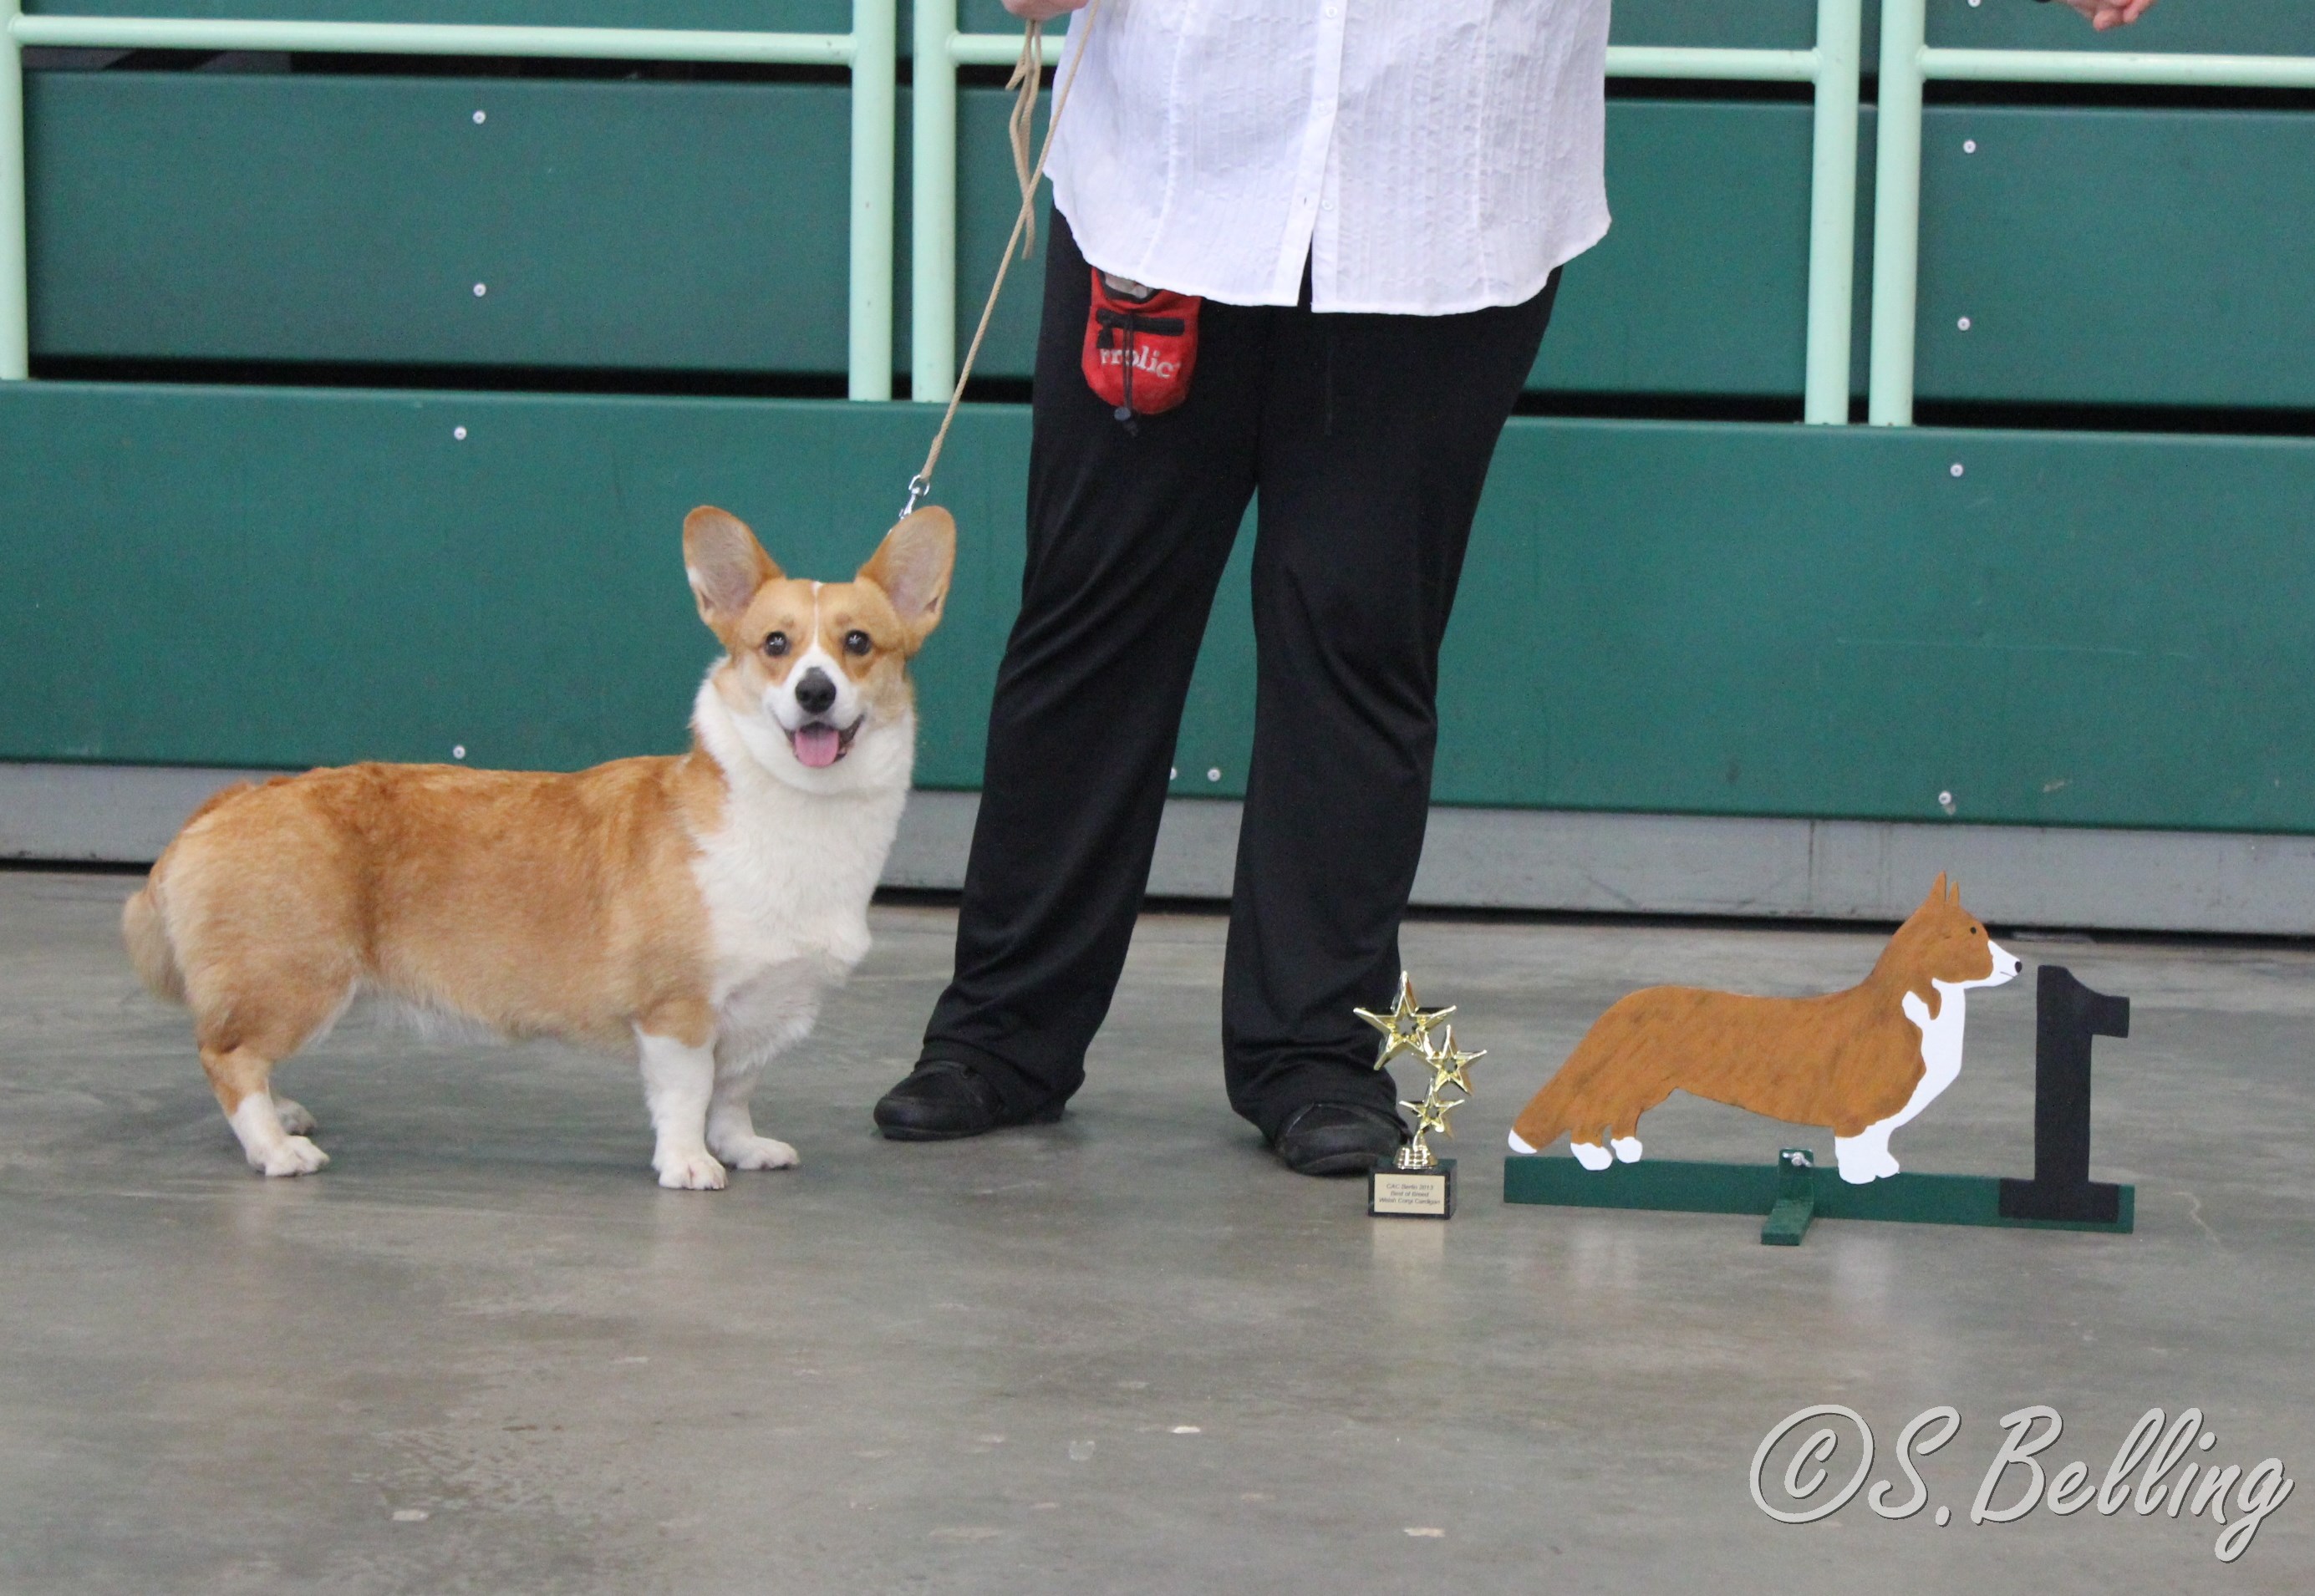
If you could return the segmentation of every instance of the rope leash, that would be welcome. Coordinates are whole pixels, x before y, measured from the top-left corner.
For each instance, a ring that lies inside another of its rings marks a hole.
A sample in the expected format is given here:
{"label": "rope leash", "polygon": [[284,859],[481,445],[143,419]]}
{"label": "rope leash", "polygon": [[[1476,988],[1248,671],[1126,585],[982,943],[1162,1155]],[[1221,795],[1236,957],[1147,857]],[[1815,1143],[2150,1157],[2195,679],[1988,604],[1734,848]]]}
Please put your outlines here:
{"label": "rope leash", "polygon": [[1052,143],[1100,9],[1101,0],[1090,0],[1078,37],[1078,46],[1060,82],[1045,136],[1033,164],[1030,157],[1036,103],[1042,84],[1042,22],[1026,22],[1021,52],[1007,86],[1016,96],[1007,124],[1016,172],[1022,193],[1022,205],[945,412],[921,470],[910,479],[901,517],[904,520],[928,494],[932,478],[1000,297],[1009,269],[1016,258],[1025,260],[1035,247],[1037,184],[1042,181]]}

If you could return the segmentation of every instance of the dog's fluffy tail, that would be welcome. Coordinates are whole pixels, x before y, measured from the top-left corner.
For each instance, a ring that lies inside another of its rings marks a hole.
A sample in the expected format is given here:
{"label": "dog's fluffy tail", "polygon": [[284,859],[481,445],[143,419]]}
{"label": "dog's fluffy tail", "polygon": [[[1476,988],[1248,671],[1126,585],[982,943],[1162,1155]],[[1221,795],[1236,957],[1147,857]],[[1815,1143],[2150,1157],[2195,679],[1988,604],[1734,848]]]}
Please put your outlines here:
{"label": "dog's fluffy tail", "polygon": [[144,886],[128,900],[122,914],[122,933],[130,961],[146,988],[164,1000],[183,1003],[186,995],[183,979],[155,896],[158,869]]}
{"label": "dog's fluffy tail", "polygon": [[122,915],[122,935],[131,962],[144,985],[158,998],[181,1004],[187,1000],[183,973],[169,935],[159,898],[170,862],[186,831],[217,808],[253,787],[246,781],[234,784],[216,793],[199,806],[152,869],[144,886],[126,902]]}

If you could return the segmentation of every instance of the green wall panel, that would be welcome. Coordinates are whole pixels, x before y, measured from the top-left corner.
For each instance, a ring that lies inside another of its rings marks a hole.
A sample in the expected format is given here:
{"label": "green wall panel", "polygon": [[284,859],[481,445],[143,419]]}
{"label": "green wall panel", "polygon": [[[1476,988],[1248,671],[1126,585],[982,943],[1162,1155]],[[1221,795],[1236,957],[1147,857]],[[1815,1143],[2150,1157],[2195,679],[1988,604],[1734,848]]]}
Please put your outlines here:
{"label": "green wall panel", "polygon": [[322,22],[420,22],[551,26],[612,26],[786,31],[849,31],[852,9],[849,0],[25,0],[22,9],[29,13],[236,20],[302,20]]}
{"label": "green wall panel", "polygon": [[[931,418],[911,406],[33,385],[0,386],[0,584],[11,616],[0,663],[0,746],[22,757],[297,766],[372,757],[442,760],[459,744],[481,765],[564,767],[682,745],[692,689],[713,653],[681,575],[680,519],[696,502],[717,502],[747,519],[788,570],[829,579],[850,573],[874,551],[927,444]],[[967,529],[958,589],[925,671],[925,776],[951,785],[978,782],[981,714],[1017,591],[1023,429],[1015,412],[970,411],[957,421],[942,493]]]}
{"label": "green wall panel", "polygon": [[[1959,0],[1930,0],[1928,9],[1929,42],[1956,48],[2315,54],[2315,10],[2303,0],[2165,0],[2132,28],[2098,35],[2079,15],[2062,4],[2036,4],[2027,0],[1985,0],[1979,5]],[[1807,48],[1814,41],[1815,0],[1740,0],[1732,4],[1705,4],[1694,0],[1615,0],[1611,37],[1614,43],[1752,48]],[[1865,65],[1868,77],[1877,69],[1879,0],[1865,0]]]}
{"label": "green wall panel", "polygon": [[[1521,420],[1507,430],[1480,519],[1445,665],[1438,794],[1446,802],[1938,820],[1944,790],[1961,820],[2315,830],[2315,442]],[[0,587],[10,618],[0,658],[0,758],[293,765],[377,757],[563,767],[679,744],[692,685],[713,652],[689,607],[676,548],[682,512],[709,500],[749,518],[792,570],[840,576],[874,547],[931,425],[917,408],[802,403],[144,388],[37,383],[0,390]],[[961,418],[940,484],[964,532],[958,594],[921,667],[927,785],[977,783],[982,714],[1017,590],[1026,416],[1016,407],[972,407]],[[1236,794],[1245,779],[1251,652],[1243,550],[1219,606],[1181,742],[1177,793]]]}
{"label": "green wall panel", "polygon": [[[848,32],[854,9],[848,0],[25,0],[25,12],[82,15],[189,17],[192,18],[433,22]],[[1018,34],[1022,24],[1004,12],[999,0],[961,0],[959,24],[967,31]],[[900,0],[897,46],[902,58],[910,54],[913,7]]]}
{"label": "green wall panel", "polygon": [[[2230,406],[2315,407],[2315,359],[2275,357],[2277,350],[2315,350],[2315,279],[2305,264],[2315,223],[2315,114],[2293,111],[1931,106],[1925,115],[1917,394],[1929,399]],[[1798,396],[1805,343],[1810,113],[1805,106],[1625,100],[1610,104],[1607,167],[1615,225],[1603,243],[1567,266],[1560,300],[1530,385],[1539,391]],[[1862,118],[1852,390],[1864,394],[1868,344],[1875,111]]]}
{"label": "green wall panel", "polygon": [[2186,404],[2315,406],[2315,114],[2301,112],[1941,107],[1925,117],[1917,390],[1922,396]]}
{"label": "green wall panel", "polygon": [[27,80],[33,337],[40,354],[835,371],[846,361],[847,135],[846,91],[838,86],[114,73],[38,73]]}
{"label": "green wall panel", "polygon": [[2300,687],[2315,666],[2315,441],[1515,421],[1498,452],[1449,651],[1439,788],[1460,802],[1938,820],[1947,791],[1962,820],[2315,829],[2315,702]]}
{"label": "green wall panel", "polygon": [[1803,385],[1805,342],[1812,112],[1803,105],[1620,100],[1610,104],[1606,166],[1614,224],[1604,241],[1566,266],[1552,324],[1529,386],[1539,390],[1798,395]]}
{"label": "green wall panel", "polygon": [[[1698,4],[1692,0],[1616,0],[1611,12],[1611,42],[1621,45],[1806,49],[1814,42],[1816,0],[1741,0],[1740,4]],[[1865,0],[1868,13],[1877,13],[1877,0]]]}
{"label": "green wall panel", "polygon": [[[2096,33],[2081,17],[2062,4],[2036,4],[2025,0],[1985,0],[1982,5],[1962,4],[1962,0],[1931,0],[1928,9],[1929,43],[1954,48],[2063,49],[2116,52],[2180,52],[2268,54],[2315,54],[2315,10],[2303,0],[2163,0],[2130,28]],[[1877,3],[1867,0],[1868,69],[1877,58]],[[1651,0],[1655,4],[1679,4],[1682,0]],[[1633,0],[1619,0],[1619,13]]]}
{"label": "green wall panel", "polygon": [[[39,354],[834,372],[845,362],[847,135],[843,90],[831,86],[112,73],[36,73],[30,77],[33,335]],[[1610,163],[1619,224],[1607,243],[1572,267],[1535,384],[1573,391],[1798,392],[1805,320],[1809,120],[1805,107],[1625,102],[1611,116]],[[1000,91],[971,90],[961,96],[959,346],[969,339],[1017,206]],[[1033,364],[1042,249],[1015,268],[980,368],[989,377],[1026,377]],[[895,347],[907,350],[909,292],[903,227]]]}
{"label": "green wall panel", "polygon": [[[31,77],[33,346],[41,354],[836,373],[846,351],[846,95],[838,86],[120,73],[36,73]],[[1927,117],[1919,393],[1928,398],[2299,406],[2315,405],[2315,363],[2271,353],[2315,346],[2315,303],[2302,262],[2315,200],[2315,113],[1941,106]],[[1571,267],[1531,386],[1544,391],[1796,396],[1805,337],[1810,113],[1800,104],[1622,100],[1611,108],[1608,161],[1615,229]],[[1018,201],[1003,136],[1006,96],[982,88],[962,95],[959,343],[969,336]],[[989,377],[1025,377],[1032,364],[1042,255],[1016,266],[980,368]],[[905,226],[894,323],[904,365],[909,331]],[[1860,271],[1857,367],[1861,382],[1867,276]],[[2126,261],[2126,288],[2099,292]]]}

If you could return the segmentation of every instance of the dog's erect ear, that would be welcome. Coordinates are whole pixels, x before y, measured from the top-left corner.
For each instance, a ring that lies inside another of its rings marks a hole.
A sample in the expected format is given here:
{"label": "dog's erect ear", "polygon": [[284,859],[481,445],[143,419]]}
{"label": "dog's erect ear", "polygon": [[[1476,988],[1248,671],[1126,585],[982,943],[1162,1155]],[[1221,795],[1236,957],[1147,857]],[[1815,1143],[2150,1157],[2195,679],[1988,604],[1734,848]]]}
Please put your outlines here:
{"label": "dog's erect ear", "polygon": [[684,549],[687,572],[703,621],[729,644],[729,635],[762,585],[783,575],[746,525],[727,512],[711,506],[700,506],[687,515],[684,525]]}
{"label": "dog's erect ear", "polygon": [[956,528],[947,510],[927,505],[910,513],[890,531],[875,554],[859,571],[858,577],[877,586],[888,597],[908,634],[907,653],[914,654],[939,623],[953,573]]}
{"label": "dog's erect ear", "polygon": [[1957,879],[1947,881],[1947,904],[1957,909],[1960,906],[1960,901]]}
{"label": "dog's erect ear", "polygon": [[1948,900],[1948,879],[1946,873],[1941,872],[1936,878],[1926,899],[1916,912],[1944,908]]}

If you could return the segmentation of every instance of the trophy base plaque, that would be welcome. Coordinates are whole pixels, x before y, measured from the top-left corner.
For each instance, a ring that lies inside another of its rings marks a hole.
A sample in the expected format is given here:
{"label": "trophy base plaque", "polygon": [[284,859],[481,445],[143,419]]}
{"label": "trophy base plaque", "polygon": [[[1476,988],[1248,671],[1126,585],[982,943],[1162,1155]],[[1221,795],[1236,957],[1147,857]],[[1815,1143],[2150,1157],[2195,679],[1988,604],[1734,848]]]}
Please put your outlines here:
{"label": "trophy base plaque", "polygon": [[1441,1159],[1427,1167],[1406,1169],[1388,1161],[1370,1173],[1369,1210],[1371,1216],[1448,1219],[1454,1214],[1456,1197],[1455,1160]]}

